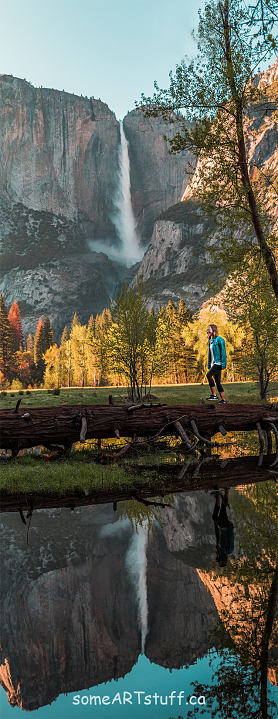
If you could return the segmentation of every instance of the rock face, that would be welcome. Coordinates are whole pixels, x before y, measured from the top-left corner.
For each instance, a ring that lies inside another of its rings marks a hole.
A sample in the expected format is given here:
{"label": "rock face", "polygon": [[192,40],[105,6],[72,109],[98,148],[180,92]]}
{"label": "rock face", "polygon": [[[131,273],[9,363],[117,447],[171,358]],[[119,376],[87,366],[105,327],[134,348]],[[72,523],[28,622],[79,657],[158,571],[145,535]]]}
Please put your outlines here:
{"label": "rock face", "polygon": [[[181,202],[175,205],[160,215],[155,223],[150,244],[144,256],[139,270],[147,281],[151,297],[151,305],[157,308],[171,300],[177,303],[181,298],[185,301],[189,309],[195,311],[209,295],[208,282],[214,279],[215,272],[207,252],[209,246],[217,241],[212,225],[207,217],[203,215],[201,206],[194,198],[194,191],[199,182],[198,165],[191,181],[187,183]],[[274,223],[278,224],[277,192],[271,190],[278,178],[278,128],[276,106],[273,100],[278,93],[278,59],[272,68],[256,79],[257,84],[267,87],[268,99],[261,105],[252,105],[249,110],[247,124],[247,148],[251,173],[262,172],[264,176],[270,176],[270,187],[268,201],[268,209],[273,219]]]}
{"label": "rock face", "polygon": [[[108,259],[109,247],[120,247],[113,221],[119,174],[119,123],[111,110],[99,100],[84,98],[60,91],[34,87],[24,80],[2,75],[0,79],[0,243],[4,247],[1,261],[0,290],[9,304],[17,298],[23,315],[25,331],[34,331],[38,317],[46,312],[51,318],[58,333],[71,320],[75,310],[83,321],[106,306],[120,284],[135,275],[137,267],[127,275],[121,260],[117,263]],[[194,183],[188,184],[188,168],[195,164],[189,153],[170,155],[164,137],[174,135],[178,128],[175,118],[170,126],[159,118],[145,118],[141,111],[132,111],[126,117],[123,124],[129,147],[132,204],[143,244],[151,241],[142,262],[141,269],[149,285],[154,307],[183,298],[190,309],[195,311],[208,295],[208,279],[214,279],[213,268],[208,257],[207,246],[215,241],[213,228],[191,196]],[[278,62],[256,81],[270,89],[269,104],[262,109],[257,106],[250,107],[247,142],[251,169],[270,173],[272,180],[277,181],[277,126],[271,96],[277,94]],[[278,221],[277,198],[275,192],[269,201],[269,209]]]}
{"label": "rock face", "polygon": [[[26,81],[3,74],[0,79],[0,239],[3,249],[1,264],[0,288],[7,303],[18,300],[23,316],[24,331],[35,330],[36,321],[41,314],[47,313],[51,318],[58,333],[76,310],[83,321],[107,305],[117,286],[128,279],[124,264],[109,261],[105,254],[106,248],[119,244],[112,218],[115,212],[115,198],[118,186],[120,133],[118,120],[107,105],[99,100],[84,98],[60,91],[34,87]],[[186,182],[184,172],[187,156],[170,156],[163,135],[166,127],[160,120],[146,119],[141,112],[132,112],[125,118],[124,125],[129,142],[133,206],[143,244],[150,240],[154,219],[163,210],[180,198]],[[102,253],[89,253],[95,242],[101,243]],[[69,292],[68,277],[72,277],[72,291]]]}
{"label": "rock face", "polygon": [[208,254],[208,244],[212,231],[212,223],[204,214],[199,204],[193,200],[185,202],[180,202],[168,209],[155,223],[151,241],[140,266],[139,272],[147,283],[148,290],[151,296],[151,305],[156,309],[172,300],[176,304],[182,298],[190,310],[197,310],[207,295],[207,280],[215,278],[215,272]]}
{"label": "rock face", "polygon": [[0,216],[2,232],[1,243],[1,269],[0,288],[8,307],[13,303],[14,298],[18,298],[23,319],[24,333],[34,332],[38,318],[44,315],[48,315],[57,334],[70,322],[75,311],[81,322],[86,322],[90,313],[100,313],[105,306],[109,306],[110,298],[118,284],[130,278],[127,268],[116,262],[112,262],[105,253],[90,252],[87,242],[86,231],[82,223],[54,215],[50,212],[31,210],[20,203],[12,204],[2,198],[0,202]]}
{"label": "rock face", "polygon": [[194,163],[193,156],[188,152],[182,152],[176,155],[169,153],[169,146],[163,136],[171,138],[175,135],[179,128],[178,123],[173,114],[173,124],[168,124],[160,118],[145,117],[142,111],[135,110],[127,114],[124,120],[124,130],[129,143],[129,150],[131,161],[131,189],[133,209],[138,223],[139,233],[144,244],[149,242],[152,233],[154,220],[171,205],[179,201],[188,181],[188,169],[190,164]]}
{"label": "rock face", "polygon": [[1,109],[0,132],[0,191],[13,202],[22,204],[31,209],[40,211],[44,210],[69,219],[76,219],[80,212],[89,223],[88,233],[99,238],[113,232],[113,226],[109,218],[112,208],[112,201],[117,169],[119,133],[117,120],[113,112],[99,100],[84,98],[60,91],[34,87],[28,82],[3,74],[0,79],[0,103]]}
{"label": "rock face", "polygon": [[[26,546],[26,531],[19,517],[11,514],[3,516],[0,531],[5,549],[1,556],[1,633],[0,680],[7,693],[10,703],[31,710],[50,703],[61,693],[81,690],[124,675],[132,669],[140,653],[141,637],[135,587],[128,572],[126,558],[132,536],[130,522],[126,519],[116,521],[111,504],[76,510],[73,514],[68,509],[35,512]],[[183,551],[203,536],[207,521],[206,506],[207,498],[203,497],[197,513],[195,500],[175,501],[176,512],[165,517],[161,529],[157,526],[150,535],[147,553],[147,574],[148,632],[145,651],[150,660],[169,668],[183,666],[204,655],[213,644],[212,634],[217,614],[210,594],[202,583],[194,566],[188,566]],[[199,526],[189,517],[193,506],[201,522]],[[174,532],[179,538],[175,544],[170,542]],[[214,544],[213,534],[209,539]]]}

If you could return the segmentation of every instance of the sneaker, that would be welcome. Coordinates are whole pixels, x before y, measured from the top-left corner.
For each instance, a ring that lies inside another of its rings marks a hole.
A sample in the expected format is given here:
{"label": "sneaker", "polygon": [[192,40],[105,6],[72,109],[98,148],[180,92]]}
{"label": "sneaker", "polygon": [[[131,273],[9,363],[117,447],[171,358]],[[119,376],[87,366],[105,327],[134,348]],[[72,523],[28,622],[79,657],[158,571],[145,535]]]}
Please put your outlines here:
{"label": "sneaker", "polygon": [[225,404],[228,402],[224,399],[221,399],[219,403],[221,404]]}
{"label": "sneaker", "polygon": [[206,398],[209,401],[218,401],[218,397],[215,395],[211,394],[210,396]]}

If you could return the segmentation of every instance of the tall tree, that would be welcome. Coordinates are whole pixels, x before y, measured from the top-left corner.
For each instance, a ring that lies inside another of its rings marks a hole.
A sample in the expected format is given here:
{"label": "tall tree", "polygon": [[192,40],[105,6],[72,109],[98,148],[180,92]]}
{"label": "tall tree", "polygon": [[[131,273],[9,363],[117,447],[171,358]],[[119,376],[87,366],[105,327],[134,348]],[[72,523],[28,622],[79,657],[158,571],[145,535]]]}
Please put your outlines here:
{"label": "tall tree", "polygon": [[143,283],[138,281],[136,290],[127,286],[122,288],[120,296],[111,304],[112,324],[108,331],[107,340],[107,352],[111,366],[115,371],[125,376],[129,386],[130,396],[133,401],[142,398],[143,385],[148,382],[152,364],[150,354],[154,351],[153,338],[153,318],[148,309]]}
{"label": "tall tree", "polygon": [[278,378],[278,315],[276,302],[270,287],[264,265],[253,258],[246,266],[244,272],[240,271],[233,275],[226,284],[223,293],[226,303],[230,307],[233,319],[239,322],[245,333],[246,338],[244,350],[238,363],[245,375],[259,382],[261,399],[266,399],[270,380]]}
{"label": "tall tree", "polygon": [[14,348],[13,347],[13,337],[10,323],[9,323],[7,311],[2,294],[0,292],[0,370],[2,374],[1,376],[6,377],[9,375]]}
{"label": "tall tree", "polygon": [[8,316],[12,331],[14,348],[14,351],[18,351],[23,345],[22,323],[20,310],[16,299],[12,305],[11,305]]}
{"label": "tall tree", "polygon": [[32,335],[29,333],[27,337],[26,346],[26,351],[32,354],[33,357],[34,351],[34,341]]}
{"label": "tall tree", "polygon": [[41,331],[43,327],[43,321],[42,317],[40,317],[37,324],[36,332],[34,338],[34,358],[35,364],[37,364],[42,355],[42,353],[38,344],[41,333]]}
{"label": "tall tree", "polygon": [[48,316],[45,317],[43,322],[41,317],[38,322],[36,334],[34,340],[34,358],[37,370],[37,381],[41,381],[44,375],[45,367],[44,355],[46,351],[54,342],[54,334]]}
{"label": "tall tree", "polygon": [[43,332],[42,336],[43,338],[43,351],[45,352],[54,342],[54,333],[48,316],[45,316],[43,326]]}
{"label": "tall tree", "polygon": [[277,46],[277,34],[278,12],[278,5],[277,0],[253,0],[250,5],[248,26],[252,28],[253,26],[256,37],[260,36],[265,45],[274,50]]}
{"label": "tall tree", "polygon": [[[249,171],[246,130],[247,126],[247,113],[251,103],[257,103],[257,110],[264,115],[266,111],[275,112],[269,101],[265,87],[257,88],[251,79],[259,64],[269,53],[269,48],[255,35],[253,27],[248,27],[250,20],[250,9],[243,0],[208,0],[199,16],[199,25],[197,34],[198,54],[196,61],[189,63],[183,61],[170,76],[170,89],[162,90],[155,84],[156,91],[153,98],[142,96],[141,104],[146,115],[160,115],[171,122],[173,110],[179,113],[181,129],[170,141],[171,150],[175,152],[186,149],[192,151],[200,157],[191,192],[201,200],[205,209],[216,217],[222,236],[222,246],[226,234],[226,244],[231,249],[231,236],[234,242],[240,236],[240,240],[233,249],[233,257],[239,262],[247,252],[254,252],[254,240],[265,264],[275,297],[278,302],[278,279],[272,218],[267,211],[267,200],[256,180],[256,173]],[[225,261],[229,265],[226,252]],[[188,120],[193,121],[189,126]]]}
{"label": "tall tree", "polygon": [[186,346],[193,349],[196,354],[197,367],[201,378],[206,375],[207,369],[208,348],[206,330],[208,326],[213,323],[217,325],[219,334],[223,336],[226,342],[227,360],[227,372],[231,371],[233,356],[234,351],[240,348],[245,336],[244,328],[237,322],[231,321],[225,308],[219,299],[212,298],[203,304],[198,313],[186,327],[183,332],[184,341]]}
{"label": "tall tree", "polygon": [[86,353],[87,331],[87,326],[78,324],[72,326],[70,337],[71,359],[71,372],[73,385],[82,386],[82,387],[86,386]]}
{"label": "tall tree", "polygon": [[75,311],[72,321],[71,328],[72,328],[77,325],[80,325],[80,321],[78,316],[76,312]]}

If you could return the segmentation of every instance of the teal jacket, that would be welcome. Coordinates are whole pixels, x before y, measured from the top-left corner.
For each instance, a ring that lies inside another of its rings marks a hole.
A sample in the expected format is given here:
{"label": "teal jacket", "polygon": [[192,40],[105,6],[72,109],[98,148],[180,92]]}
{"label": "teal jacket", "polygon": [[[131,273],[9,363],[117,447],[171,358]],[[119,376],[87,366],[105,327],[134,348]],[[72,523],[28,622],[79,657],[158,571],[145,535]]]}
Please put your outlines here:
{"label": "teal jacket", "polygon": [[[213,353],[214,359],[214,363],[221,364],[221,368],[224,369],[226,368],[227,361],[225,345],[225,341],[222,337],[218,336],[213,339],[212,346]],[[212,367],[211,363],[210,342],[208,344],[208,369]]]}

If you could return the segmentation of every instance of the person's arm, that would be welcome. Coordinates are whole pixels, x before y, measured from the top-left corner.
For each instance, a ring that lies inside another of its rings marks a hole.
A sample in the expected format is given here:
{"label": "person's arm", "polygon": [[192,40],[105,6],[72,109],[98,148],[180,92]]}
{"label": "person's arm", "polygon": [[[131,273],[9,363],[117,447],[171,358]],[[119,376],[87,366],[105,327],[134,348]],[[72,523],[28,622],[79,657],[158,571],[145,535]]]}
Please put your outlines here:
{"label": "person's arm", "polygon": [[226,368],[227,362],[226,349],[225,345],[225,341],[222,337],[221,339],[221,356],[222,354],[221,360],[221,364],[223,369]]}

